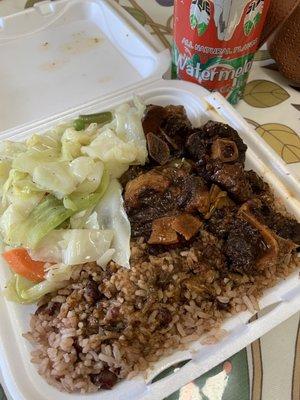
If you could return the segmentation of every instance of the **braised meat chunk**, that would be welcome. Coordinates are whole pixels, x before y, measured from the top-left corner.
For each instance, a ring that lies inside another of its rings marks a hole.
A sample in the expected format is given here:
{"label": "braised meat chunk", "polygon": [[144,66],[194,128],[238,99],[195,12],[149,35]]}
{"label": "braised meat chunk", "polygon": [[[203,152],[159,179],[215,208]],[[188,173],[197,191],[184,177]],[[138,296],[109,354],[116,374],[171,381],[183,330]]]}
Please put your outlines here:
{"label": "braised meat chunk", "polygon": [[210,232],[217,237],[221,239],[225,239],[228,235],[231,227],[231,225],[236,217],[236,207],[225,207],[214,210],[214,211],[209,219],[205,222],[205,228]]}
{"label": "braised meat chunk", "polygon": [[180,106],[170,106],[164,107],[153,105],[149,105],[146,109],[145,114],[142,121],[144,132],[146,136],[150,161],[155,164],[164,165],[168,160],[171,154],[174,157],[182,156],[184,153],[184,148],[185,138],[190,134],[191,128],[191,124],[186,114],[184,107]]}
{"label": "braised meat chunk", "polygon": [[190,240],[192,237],[196,235],[199,230],[202,226],[202,222],[197,218],[190,214],[184,213],[174,217],[171,226],[176,232],[183,236],[186,240]]}
{"label": "braised meat chunk", "polygon": [[211,151],[211,155],[212,159],[218,159],[222,162],[232,162],[237,160],[239,155],[239,153],[236,145],[234,141],[230,140],[222,139],[215,139],[212,145]]}
{"label": "braised meat chunk", "polygon": [[131,223],[132,237],[143,237],[149,248],[149,254],[160,254],[167,250],[178,248],[187,249],[191,246],[197,250],[198,267],[193,266],[193,274],[202,274],[213,271],[222,276],[233,273],[252,275],[263,274],[271,265],[279,266],[291,257],[300,241],[300,224],[291,217],[281,214],[276,208],[276,200],[268,185],[253,170],[247,171],[244,166],[245,156],[247,147],[234,129],[223,123],[209,121],[201,127],[193,128],[182,106],[172,106],[164,107],[151,105],[147,107],[143,121],[148,146],[149,162],[141,169],[132,166],[122,179],[125,183],[124,197],[126,209]]}
{"label": "braised meat chunk", "polygon": [[191,123],[187,118],[185,114],[174,114],[172,113],[169,117],[164,120],[161,126],[161,130],[167,138],[173,139],[169,143],[175,143],[176,149],[183,148],[183,146],[186,138],[189,134],[191,130]]}
{"label": "braised meat chunk", "polygon": [[280,237],[290,240],[300,246],[300,223],[293,219],[288,216],[284,215],[277,211],[271,206],[267,205],[265,202],[255,198],[252,202],[248,202],[247,207],[247,211],[253,215],[256,219],[276,233]]}
{"label": "braised meat chunk", "polygon": [[161,124],[167,115],[167,112],[165,108],[161,106],[153,105],[148,105],[144,116],[142,122],[143,129],[146,136],[149,132],[151,132],[155,134],[159,134],[160,132],[160,128]]}
{"label": "braised meat chunk", "polygon": [[178,243],[178,237],[177,233],[174,228],[173,230],[172,223],[174,219],[173,217],[162,217],[164,218],[155,219],[152,224],[152,230],[151,235],[148,241],[149,244],[161,244],[168,245]]}
{"label": "braised meat chunk", "polygon": [[203,139],[202,131],[196,130],[196,132],[192,133],[187,139],[185,145],[186,152],[188,157],[189,157],[197,162],[201,161],[209,154],[210,146],[211,145],[209,141],[205,139]]}
{"label": "braised meat chunk", "polygon": [[151,191],[152,192],[156,192],[163,193],[167,188],[171,184],[167,177],[161,174],[156,170],[153,170],[141,175],[134,179],[128,182],[125,189],[125,202],[127,209],[133,208],[137,206],[141,197],[142,197],[143,193]]}
{"label": "braised meat chunk", "polygon": [[151,235],[148,241],[149,244],[160,244],[169,245],[173,244],[178,243],[180,239],[178,234],[182,236],[187,241],[197,234],[202,225],[201,221],[197,217],[185,213],[183,213],[178,215],[169,217],[165,217],[156,219],[152,222],[152,230]]}
{"label": "braised meat chunk", "polygon": [[230,270],[242,273],[254,273],[256,262],[263,252],[265,248],[263,240],[258,230],[251,226],[248,222],[241,219],[234,219],[231,224],[230,227],[227,240],[224,249]]}
{"label": "braised meat chunk", "polygon": [[209,137],[213,141],[219,139],[227,139],[233,141],[236,145],[238,152],[238,161],[243,164],[245,160],[245,155],[247,148],[243,141],[238,134],[236,130],[229,126],[229,125],[218,122],[212,121],[208,121],[202,128],[203,134],[205,137]]}
{"label": "braised meat chunk", "polygon": [[160,165],[162,165],[166,164],[169,159],[170,155],[170,150],[168,144],[156,135],[151,132],[149,132],[146,137],[147,138],[148,152],[150,157]]}
{"label": "braised meat chunk", "polygon": [[130,166],[128,170],[121,176],[119,180],[122,186],[125,188],[128,182],[134,179],[143,173],[144,173],[148,170],[148,166],[147,164],[144,166],[138,165],[134,165]]}
{"label": "braised meat chunk", "polygon": [[285,259],[289,259],[292,253],[296,247],[295,243],[288,239],[284,239],[280,237],[263,223],[257,219],[257,218],[253,213],[253,208],[257,201],[253,200],[245,203],[238,211],[238,215],[249,223],[253,227],[259,231],[263,239],[264,243],[266,247],[266,250],[262,256],[256,264],[257,269],[259,270],[267,268],[273,265],[280,265]]}
{"label": "braised meat chunk", "polygon": [[[190,214],[194,213],[203,215],[209,210],[209,199],[210,193],[202,178],[194,175],[189,164],[180,162],[174,162],[163,167],[157,167],[147,172],[128,182],[126,186],[124,195],[126,208],[131,224],[133,237],[141,235],[148,239],[151,232],[151,222],[163,217],[169,217],[182,214],[191,216],[184,218],[195,218]],[[182,234],[183,238],[190,235]],[[197,219],[193,219],[194,223]]]}
{"label": "braised meat chunk", "polygon": [[234,129],[225,124],[219,123],[220,122],[208,121],[203,127],[194,129],[188,137],[185,144],[187,155],[197,162],[203,162],[210,158],[219,160],[222,162],[233,162],[237,161],[244,164],[245,158],[245,154],[247,147]]}
{"label": "braised meat chunk", "polygon": [[179,200],[179,206],[186,211],[190,213],[194,212],[198,212],[202,214],[206,214],[209,208],[210,200],[210,195],[209,190],[203,179],[201,177],[193,175],[188,175],[181,183],[181,196]]}
{"label": "braised meat chunk", "polygon": [[269,221],[267,221],[267,225],[279,236],[283,238],[291,240],[299,246],[300,246],[300,223],[295,220],[276,212],[275,211]]}
{"label": "braised meat chunk", "polygon": [[240,163],[228,164],[230,163],[223,163],[219,160],[210,160],[207,164],[198,167],[199,174],[208,182],[214,183],[218,185],[223,189],[227,191],[230,196],[235,200],[239,202],[243,202],[251,198],[253,194],[251,187],[244,172],[243,165]]}
{"label": "braised meat chunk", "polygon": [[249,183],[251,187],[252,192],[256,195],[260,195],[265,192],[269,191],[270,189],[267,183],[263,181],[261,177],[254,171],[252,170],[248,170],[250,171],[245,171],[245,174]]}

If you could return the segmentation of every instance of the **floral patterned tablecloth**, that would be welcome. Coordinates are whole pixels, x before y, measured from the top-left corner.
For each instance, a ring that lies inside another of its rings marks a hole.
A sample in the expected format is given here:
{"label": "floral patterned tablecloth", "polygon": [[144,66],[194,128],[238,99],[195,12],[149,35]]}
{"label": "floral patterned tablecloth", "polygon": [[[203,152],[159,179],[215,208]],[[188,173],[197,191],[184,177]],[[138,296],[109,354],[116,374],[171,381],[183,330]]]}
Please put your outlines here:
{"label": "floral patterned tablecloth", "polygon": [[[300,400],[300,314],[298,313],[288,320],[220,365],[194,381],[183,387],[177,392],[168,397],[169,400]],[[265,140],[266,146],[270,146],[284,161],[295,175],[300,179],[300,88],[295,87],[278,74],[275,62],[269,58],[268,50],[262,49],[256,53],[255,60],[246,89],[244,96],[236,108]],[[173,0],[115,0],[120,4],[167,47],[171,45]],[[0,17],[22,10],[26,4],[26,0],[0,0]],[[0,400],[7,399],[0,385]],[[172,373],[172,369],[163,372],[163,376]],[[33,4],[35,0],[28,0],[27,5]]]}

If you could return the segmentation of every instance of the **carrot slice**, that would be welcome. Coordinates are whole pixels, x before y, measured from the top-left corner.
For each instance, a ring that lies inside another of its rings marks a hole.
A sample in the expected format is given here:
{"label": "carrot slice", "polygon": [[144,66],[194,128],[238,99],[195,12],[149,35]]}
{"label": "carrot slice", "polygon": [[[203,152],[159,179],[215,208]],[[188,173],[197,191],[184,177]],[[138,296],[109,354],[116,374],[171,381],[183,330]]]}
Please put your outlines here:
{"label": "carrot slice", "polygon": [[36,261],[32,260],[28,253],[26,249],[22,248],[16,248],[3,253],[2,255],[9,265],[14,272],[33,282],[39,282],[43,280],[45,272],[44,269],[45,262]]}

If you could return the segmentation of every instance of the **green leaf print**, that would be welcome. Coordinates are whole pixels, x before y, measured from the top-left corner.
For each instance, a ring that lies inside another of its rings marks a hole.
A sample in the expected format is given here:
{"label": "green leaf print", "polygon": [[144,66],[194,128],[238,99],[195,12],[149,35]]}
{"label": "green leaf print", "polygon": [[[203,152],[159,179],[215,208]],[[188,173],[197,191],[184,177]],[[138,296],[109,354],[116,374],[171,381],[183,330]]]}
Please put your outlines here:
{"label": "green leaf print", "polygon": [[241,91],[240,87],[236,87],[235,90],[234,88],[230,94],[230,95],[227,99],[229,103],[233,105],[237,104],[241,97]]}
{"label": "green leaf print", "polygon": [[177,79],[178,71],[177,65],[178,63],[179,52],[175,42],[173,42],[172,45],[172,61],[171,74],[171,78],[173,79]]}
{"label": "green leaf print", "polygon": [[176,44],[174,40],[172,43],[172,62],[177,65],[177,61],[179,56],[179,52]]}
{"label": "green leaf print", "polygon": [[190,18],[190,24],[192,29],[195,29],[197,25],[197,20],[195,16],[196,15],[191,15]]}
{"label": "green leaf print", "polygon": [[261,14],[259,13],[257,13],[253,20],[253,23],[255,27],[260,21],[261,19]]}
{"label": "green leaf print", "polygon": [[204,34],[207,28],[207,24],[203,23],[205,22],[200,22],[202,23],[198,24],[197,28],[198,32],[199,37],[200,36]]}
{"label": "green leaf print", "polygon": [[189,66],[195,67],[198,64],[196,63],[201,61],[200,60],[197,56],[196,54],[191,58],[187,58],[187,60],[186,65]]}
{"label": "green leaf print", "polygon": [[204,64],[202,69],[207,69],[213,65],[216,65],[222,61],[222,57],[213,57],[215,58],[211,58]]}
{"label": "green leaf print", "polygon": [[250,34],[254,26],[253,22],[251,21],[247,21],[244,26],[244,31],[247,36]]}
{"label": "green leaf print", "polygon": [[236,69],[243,66],[246,62],[251,61],[253,58],[253,54],[249,54],[242,57],[230,60],[228,60],[224,59],[223,62],[231,66],[235,69]]}
{"label": "green leaf print", "polygon": [[192,58],[192,64],[195,68],[199,62],[201,64],[199,55],[198,54],[194,54]]}

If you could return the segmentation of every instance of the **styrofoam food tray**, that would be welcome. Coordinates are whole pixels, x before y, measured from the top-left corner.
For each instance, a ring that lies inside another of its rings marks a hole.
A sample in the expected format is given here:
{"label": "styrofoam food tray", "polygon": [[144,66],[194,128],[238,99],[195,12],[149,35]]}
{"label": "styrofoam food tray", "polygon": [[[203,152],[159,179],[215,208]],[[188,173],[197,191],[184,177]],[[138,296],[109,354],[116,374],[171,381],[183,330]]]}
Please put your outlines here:
{"label": "styrofoam food tray", "polygon": [[[103,36],[111,45],[118,46],[123,33],[126,40],[132,39],[129,56],[126,49],[118,47],[127,65],[128,80],[117,83],[112,91],[99,86],[102,91],[98,97],[94,87],[99,65],[89,72],[89,78],[94,84],[89,85],[78,78],[77,85],[88,92],[88,99],[82,100],[81,93],[64,93],[71,88],[72,76],[38,68],[44,56],[35,55],[31,61],[31,68],[35,68],[36,79],[24,79],[23,85],[28,101],[28,115],[15,107],[14,117],[9,113],[2,116],[2,138],[21,140],[35,132],[42,132],[62,121],[73,118],[78,114],[112,109],[138,93],[146,103],[161,104],[183,104],[193,124],[199,125],[210,119],[224,121],[235,127],[248,146],[246,163],[248,168],[252,168],[271,184],[277,195],[291,212],[300,220],[299,188],[295,180],[278,160],[274,154],[245,122],[221,96],[209,93],[201,87],[186,82],[162,81],[159,77],[165,70],[168,57],[139,26],[107,1],[94,0],[90,1],[76,0],[69,2],[62,0],[54,4],[42,3],[41,8],[23,13],[2,22],[3,31],[0,35],[0,52],[2,44],[9,58],[9,45],[19,49],[21,45],[34,50],[42,39],[52,45],[62,43],[76,33],[78,29],[87,31],[93,29],[92,35]],[[178,351],[156,363],[145,378],[141,376],[121,382],[111,391],[87,395],[61,393],[46,383],[38,374],[34,365],[30,363],[30,345],[21,335],[28,330],[29,314],[34,311],[35,306],[22,306],[8,302],[0,294],[0,366],[7,390],[14,400],[65,400],[76,399],[131,400],[162,399],[186,383],[207,371],[244,347],[289,317],[300,309],[300,287],[299,274],[297,270],[293,275],[265,293],[259,304],[266,311],[256,320],[250,323],[251,314],[245,311],[225,322],[224,327],[230,334],[217,345],[203,346],[198,342],[192,343],[187,351]],[[83,50],[80,43],[80,55],[75,51],[68,63],[68,70],[75,74],[83,54],[91,63],[98,54],[95,48]],[[152,379],[165,369],[183,360],[191,360],[171,375],[152,384]],[[113,14],[118,26],[118,43],[114,42],[116,34],[113,30],[105,31],[107,16]],[[0,286],[2,290],[10,273],[4,265],[0,265]],[[148,64],[153,66],[148,70],[137,60],[144,55],[148,50]],[[13,102],[17,95],[7,91],[7,102]],[[46,79],[45,84],[49,90],[42,93],[39,86]],[[64,96],[64,101],[57,106],[53,103],[60,96]],[[47,63],[54,55],[59,62],[58,51],[54,49]],[[29,32],[28,19],[35,28],[35,32]],[[0,67],[7,76],[9,68],[9,65]],[[66,88],[59,86],[63,77],[66,81]],[[102,66],[101,74],[107,72],[108,66]],[[40,23],[41,14],[48,21]],[[16,72],[21,73],[21,67],[15,66]],[[49,89],[56,84],[56,92]],[[44,107],[38,106],[39,97]]]}

